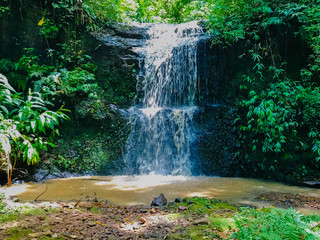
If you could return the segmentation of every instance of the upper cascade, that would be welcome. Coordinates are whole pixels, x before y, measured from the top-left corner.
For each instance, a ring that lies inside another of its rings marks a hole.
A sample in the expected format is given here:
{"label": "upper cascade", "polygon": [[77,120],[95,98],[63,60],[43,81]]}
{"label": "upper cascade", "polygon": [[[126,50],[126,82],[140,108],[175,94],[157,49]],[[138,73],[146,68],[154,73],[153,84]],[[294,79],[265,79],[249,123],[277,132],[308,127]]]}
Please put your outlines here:
{"label": "upper cascade", "polygon": [[143,62],[140,74],[142,77],[138,83],[141,87],[143,97],[142,100],[143,107],[150,108],[154,108],[170,106],[184,106],[189,105],[193,106],[195,98],[197,79],[197,45],[198,37],[203,35],[203,30],[194,22],[178,25],[162,24],[156,24],[148,30],[147,35],[149,37],[144,48],[135,49],[143,55]]}
{"label": "upper cascade", "polygon": [[198,26],[196,21],[177,25],[169,24],[137,24],[132,26],[145,29],[144,38],[140,40],[142,44],[131,47],[140,57],[139,70],[137,77],[137,83],[138,103],[129,110],[130,115],[131,131],[128,141],[125,157],[125,161],[136,174],[148,174],[152,172],[167,175],[191,175],[192,161],[191,147],[195,139],[195,133],[193,123],[193,115],[197,109],[195,102],[198,79],[198,41],[204,34],[202,27]]}

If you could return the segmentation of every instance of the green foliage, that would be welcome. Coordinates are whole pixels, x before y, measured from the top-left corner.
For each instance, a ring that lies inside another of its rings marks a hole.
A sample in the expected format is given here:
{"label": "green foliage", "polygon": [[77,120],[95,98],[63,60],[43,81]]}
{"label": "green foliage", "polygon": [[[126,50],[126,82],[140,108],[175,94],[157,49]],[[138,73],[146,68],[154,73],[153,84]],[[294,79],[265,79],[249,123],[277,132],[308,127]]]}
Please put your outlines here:
{"label": "green foliage", "polygon": [[46,38],[54,38],[56,37],[59,30],[59,28],[49,19],[44,17],[44,18],[41,19],[38,24],[40,27],[40,35],[42,35]]}
{"label": "green foliage", "polygon": [[5,239],[10,240],[17,240],[22,238],[24,237],[29,235],[27,234],[31,234],[33,232],[29,229],[24,229],[20,227],[13,227],[15,228],[8,229],[8,233],[11,235],[7,238]]}
{"label": "green foliage", "polygon": [[[125,70],[113,67],[119,63],[103,64],[108,67],[112,65],[111,69],[107,71],[102,70],[104,75],[97,76],[97,67],[92,61],[91,56],[87,55],[85,41],[89,40],[88,31],[95,30],[109,19],[103,19],[96,15],[92,8],[82,1],[66,0],[53,1],[45,1],[41,7],[36,3],[29,3],[35,11],[39,10],[38,18],[34,22],[36,43],[40,39],[44,46],[36,45],[36,49],[23,45],[25,47],[19,59],[1,59],[0,71],[6,75],[14,88],[22,92],[18,97],[25,98],[30,87],[34,96],[41,93],[41,98],[49,102],[65,104],[73,110],[73,123],[78,124],[89,116],[96,120],[109,120],[106,129],[114,129],[115,123],[119,117],[113,117],[117,114],[111,109],[110,104],[129,105],[134,95],[132,88],[136,84],[132,81],[132,73],[127,76]],[[94,171],[110,160],[118,159],[121,153],[123,142],[117,139],[110,139],[116,134],[110,133],[107,140],[109,146],[104,146],[97,141],[93,150],[88,147],[81,149],[81,156],[70,158],[61,153],[61,160],[54,156],[54,164],[65,171],[80,172]],[[39,124],[33,119],[32,110],[24,112],[30,126],[27,126],[28,131],[25,135],[33,134],[33,127],[37,133]],[[46,142],[53,142],[54,138],[46,132],[40,135],[47,137]],[[16,12],[12,7],[9,11]],[[12,16],[10,20],[17,21]],[[24,25],[24,19],[20,19]]]}
{"label": "green foliage", "polygon": [[154,22],[177,23],[185,22],[195,20],[205,20],[211,1],[174,0],[172,1],[164,0],[160,1],[148,0],[138,0],[130,1],[126,0],[108,1],[86,0],[85,3],[94,14],[105,21],[129,22],[133,21],[144,22]]}
{"label": "green foliage", "polygon": [[207,219],[209,219],[211,223],[210,226],[222,232],[226,232],[226,231],[235,229],[236,228],[236,224],[234,218],[228,217],[211,217]]}
{"label": "green foliage", "polygon": [[[29,164],[36,164],[39,160],[39,153],[43,150],[47,150],[47,146],[53,146],[53,144],[45,140],[46,132],[48,128],[53,133],[58,133],[56,127],[62,119],[67,119],[68,117],[63,113],[65,109],[61,108],[56,111],[49,110],[46,105],[52,105],[51,103],[42,99],[40,93],[29,92],[25,99],[21,98],[21,94],[17,94],[4,76],[0,74],[0,154],[0,164],[1,168],[7,171],[9,184],[10,185],[12,170],[17,160],[21,157]],[[13,157],[13,163],[10,161]]]}
{"label": "green foliage", "polygon": [[237,210],[237,207],[233,206],[227,202],[223,202],[214,198],[213,199],[209,199],[205,197],[187,197],[182,200],[182,202],[177,204],[176,206],[183,206],[188,207],[187,213],[197,214],[200,215],[209,213],[213,214],[216,210],[221,209],[227,210],[231,212]]}
{"label": "green foliage", "polygon": [[9,12],[9,7],[6,7],[0,6],[0,17],[1,17]]}
{"label": "green foliage", "polygon": [[[34,85],[34,91],[43,93],[45,95],[52,95],[50,96],[62,95],[70,97],[80,93],[90,93],[92,97],[97,96],[95,92],[98,87],[95,81],[95,76],[96,66],[86,60],[91,58],[86,55],[82,56],[81,53],[75,53],[76,49],[71,46],[66,46],[66,44],[62,44],[62,50],[49,56],[57,59],[57,63],[54,65],[39,64],[39,57],[33,54],[34,50],[33,48],[28,48],[24,49],[25,52],[16,64],[9,59],[2,59],[0,63],[3,63],[0,69],[1,70],[9,75],[14,79],[19,77],[19,79],[12,81],[18,89],[25,91],[26,86]],[[69,70],[63,66],[70,66],[74,70]]]}
{"label": "green foliage", "polygon": [[[236,121],[241,131],[239,141],[244,146],[249,146],[256,155],[252,158],[245,156],[243,165],[249,164],[256,174],[261,176],[261,172],[267,177],[285,180],[283,175],[291,175],[297,178],[303,178],[307,175],[316,175],[316,169],[319,169],[319,134],[318,130],[319,120],[319,106],[318,101],[320,94],[319,83],[319,38],[320,22],[319,13],[320,5],[319,1],[236,1],[218,0],[210,9],[208,25],[214,44],[221,44],[226,47],[231,46],[237,46],[238,57],[237,61],[239,66],[233,73],[232,87],[239,90],[235,92],[230,92],[229,96],[237,110],[239,117]],[[281,38],[292,39],[296,42],[302,42],[306,47],[299,54],[300,59],[307,55],[305,62],[297,66],[296,60],[291,60],[285,52],[297,50],[288,48],[288,39],[284,44]]]}
{"label": "green foliage", "polygon": [[313,231],[314,227],[313,226],[314,221],[319,221],[319,216],[307,217],[292,209],[285,210],[283,209],[274,209],[267,208],[259,210],[249,209],[245,209],[239,214],[235,217],[237,226],[239,230],[232,236],[238,239],[258,239],[273,240],[280,239],[278,240],[287,239],[309,239],[307,240],[315,239],[319,239],[319,234]]}
{"label": "green foliage", "polygon": [[93,92],[90,96],[94,96],[94,92],[98,85],[92,82],[95,80],[95,75],[84,69],[80,68],[76,68],[70,72],[66,69],[62,68],[57,72],[51,72],[49,76],[43,77],[39,80],[35,82],[35,90],[40,91],[46,94],[49,94],[53,96],[58,95],[64,95],[69,97],[73,96],[77,93],[82,93],[80,92],[86,93]]}

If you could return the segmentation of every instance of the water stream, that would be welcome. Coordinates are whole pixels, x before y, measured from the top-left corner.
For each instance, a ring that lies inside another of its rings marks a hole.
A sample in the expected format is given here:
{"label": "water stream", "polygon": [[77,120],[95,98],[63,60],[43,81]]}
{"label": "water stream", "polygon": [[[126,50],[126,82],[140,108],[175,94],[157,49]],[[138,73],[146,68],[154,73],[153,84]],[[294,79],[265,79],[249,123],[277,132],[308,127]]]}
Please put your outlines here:
{"label": "water stream", "polygon": [[131,134],[127,144],[125,160],[135,174],[145,174],[154,173],[166,175],[191,175],[192,162],[191,159],[191,146],[195,138],[193,127],[193,116],[197,109],[195,105],[195,99],[197,87],[198,73],[197,55],[198,49],[198,41],[203,35],[202,28],[197,25],[197,22],[189,22],[189,23],[177,25],[163,24],[150,24],[141,26],[148,29],[145,44],[134,49],[141,57],[140,65],[137,84],[137,90],[139,97],[137,104],[128,110],[130,114]]}
{"label": "water stream", "polygon": [[39,200],[54,201],[62,200],[67,201],[88,200],[88,197],[95,197],[99,200],[105,200],[117,205],[142,205],[149,206],[153,198],[163,193],[168,200],[171,201],[178,197],[206,196],[212,198],[216,198],[229,201],[229,203],[254,205],[258,206],[272,204],[265,202],[257,201],[255,198],[260,194],[272,191],[298,194],[302,194],[320,198],[320,189],[313,189],[301,187],[289,186],[284,184],[268,181],[263,181],[255,179],[235,178],[201,177],[169,176],[152,175],[142,175],[134,177],[130,176],[91,176],[49,180],[45,183],[32,183],[16,185],[5,190],[6,195],[17,195],[20,201],[32,201],[38,196],[45,191],[45,193],[39,197]]}

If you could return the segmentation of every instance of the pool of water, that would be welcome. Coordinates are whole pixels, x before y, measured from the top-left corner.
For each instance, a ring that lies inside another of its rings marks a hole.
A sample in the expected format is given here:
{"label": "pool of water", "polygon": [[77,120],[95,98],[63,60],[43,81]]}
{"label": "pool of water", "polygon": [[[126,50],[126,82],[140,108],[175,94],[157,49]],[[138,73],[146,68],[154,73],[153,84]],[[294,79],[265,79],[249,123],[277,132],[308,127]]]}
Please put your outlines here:
{"label": "pool of water", "polygon": [[231,203],[240,204],[256,205],[267,204],[254,199],[261,193],[273,191],[277,192],[296,193],[308,195],[320,198],[320,190],[308,188],[292,186],[274,182],[242,178],[199,177],[170,176],[152,175],[146,175],[142,176],[90,176],[61,179],[48,180],[43,183],[30,183],[15,185],[11,188],[3,189],[5,194],[17,196],[21,202],[32,201],[45,191],[45,193],[38,198],[38,200],[49,201],[59,201],[88,200],[88,198],[96,197],[99,201],[104,200],[117,205],[150,205],[154,197],[158,196],[162,192],[169,201],[173,201],[178,197],[206,196],[210,198],[218,198],[222,200],[226,200]]}

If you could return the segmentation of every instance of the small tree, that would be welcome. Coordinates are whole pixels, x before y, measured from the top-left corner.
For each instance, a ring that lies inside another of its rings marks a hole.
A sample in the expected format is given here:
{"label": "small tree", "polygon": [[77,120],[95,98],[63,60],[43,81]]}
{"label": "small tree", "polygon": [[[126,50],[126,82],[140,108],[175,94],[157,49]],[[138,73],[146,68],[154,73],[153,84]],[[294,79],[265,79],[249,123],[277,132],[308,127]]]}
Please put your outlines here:
{"label": "small tree", "polygon": [[25,101],[10,85],[6,77],[0,74],[0,168],[8,173],[7,174],[8,186],[11,186],[11,179],[13,170],[16,163],[17,159],[21,158],[29,164],[34,164],[39,162],[39,154],[41,150],[47,150],[47,146],[55,146],[51,143],[46,141],[45,136],[48,129],[52,132],[59,134],[58,130],[56,128],[60,121],[68,118],[64,111],[67,111],[62,107],[56,111],[49,110],[46,106],[54,104],[43,100],[40,93],[34,93],[30,91]]}

